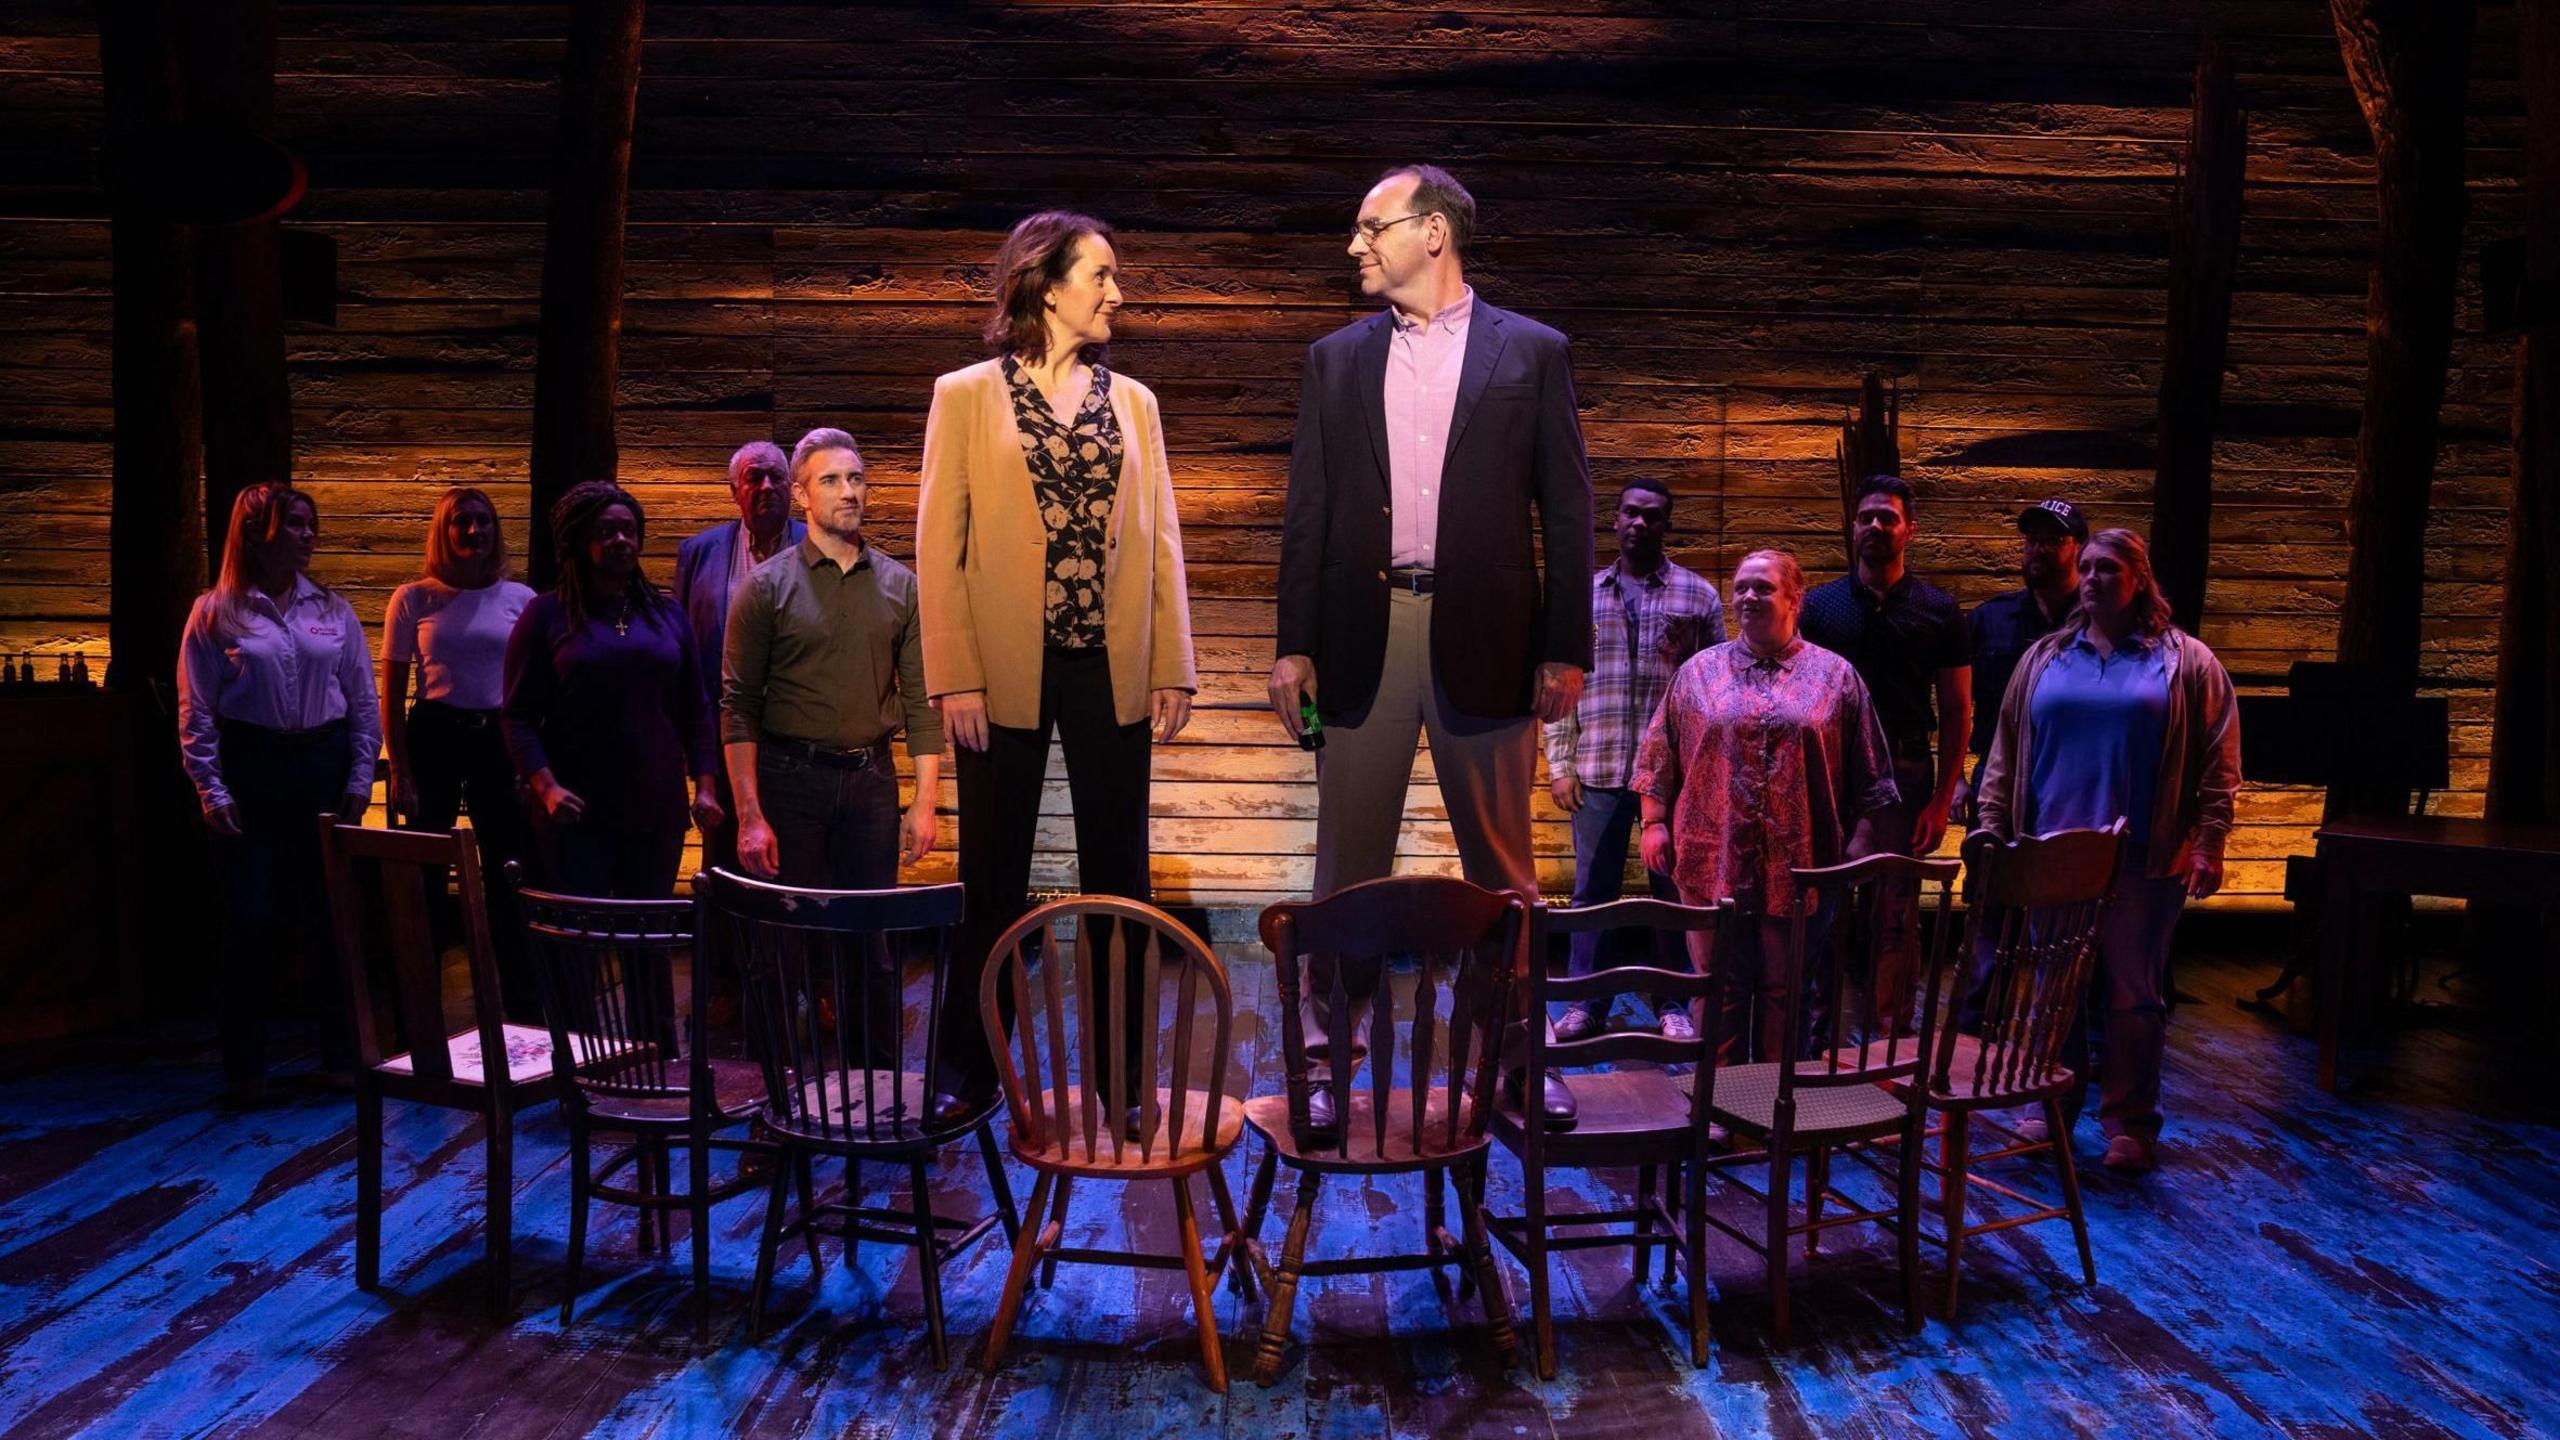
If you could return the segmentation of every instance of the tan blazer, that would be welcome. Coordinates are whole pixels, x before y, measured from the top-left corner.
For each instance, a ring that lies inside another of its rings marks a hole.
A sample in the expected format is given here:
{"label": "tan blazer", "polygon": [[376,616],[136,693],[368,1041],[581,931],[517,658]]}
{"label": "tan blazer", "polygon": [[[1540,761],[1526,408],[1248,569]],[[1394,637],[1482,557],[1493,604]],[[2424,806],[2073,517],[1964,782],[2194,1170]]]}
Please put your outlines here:
{"label": "tan blazer", "polygon": [[[916,551],[927,689],[932,697],[983,689],[991,723],[1025,729],[1037,727],[1044,648],[1047,541],[1000,360],[990,360],[938,377],[925,432]],[[1147,719],[1153,689],[1197,690],[1179,524],[1156,398],[1148,388],[1116,370],[1111,375],[1112,405],[1123,436],[1124,456],[1110,522],[1103,586],[1104,629],[1117,719],[1127,725]]]}

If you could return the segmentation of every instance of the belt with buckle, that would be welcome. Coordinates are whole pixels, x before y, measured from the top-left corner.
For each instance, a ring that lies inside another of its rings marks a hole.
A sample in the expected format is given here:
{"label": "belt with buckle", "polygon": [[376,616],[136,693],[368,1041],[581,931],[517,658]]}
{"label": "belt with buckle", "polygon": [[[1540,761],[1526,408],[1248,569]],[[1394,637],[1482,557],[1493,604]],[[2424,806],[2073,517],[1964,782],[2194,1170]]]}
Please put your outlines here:
{"label": "belt with buckle", "polygon": [[1385,573],[1392,589],[1416,595],[1430,595],[1433,590],[1435,572],[1429,569],[1409,568],[1392,568]]}
{"label": "belt with buckle", "polygon": [[852,770],[866,770],[886,761],[888,754],[887,741],[863,749],[853,750],[818,745],[812,742],[784,737],[768,736],[761,742],[762,747],[815,765]]}

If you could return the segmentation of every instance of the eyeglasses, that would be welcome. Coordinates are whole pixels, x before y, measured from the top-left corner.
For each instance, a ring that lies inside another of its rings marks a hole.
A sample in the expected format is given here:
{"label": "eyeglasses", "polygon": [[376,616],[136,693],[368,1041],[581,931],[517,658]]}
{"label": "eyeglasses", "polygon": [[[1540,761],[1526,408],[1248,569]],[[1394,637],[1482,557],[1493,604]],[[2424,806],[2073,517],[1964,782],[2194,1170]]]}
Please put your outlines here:
{"label": "eyeglasses", "polygon": [[1356,222],[1353,231],[1353,239],[1364,238],[1374,243],[1386,230],[1406,222],[1425,218],[1438,212],[1418,212],[1389,220],[1366,219]]}

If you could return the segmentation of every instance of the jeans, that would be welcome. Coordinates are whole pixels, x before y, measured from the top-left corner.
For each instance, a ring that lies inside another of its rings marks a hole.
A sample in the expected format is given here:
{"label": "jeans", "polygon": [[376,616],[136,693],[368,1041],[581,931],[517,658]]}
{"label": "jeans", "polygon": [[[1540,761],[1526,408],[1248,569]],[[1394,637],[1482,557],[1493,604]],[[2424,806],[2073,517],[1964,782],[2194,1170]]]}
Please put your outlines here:
{"label": "jeans", "polygon": [[[1571,902],[1579,910],[1621,898],[1627,847],[1641,813],[1641,797],[1633,789],[1584,787],[1582,807],[1570,817],[1576,868]],[[1574,978],[1589,975],[1597,968],[1603,942],[1614,937],[1597,934],[1572,935],[1566,973]],[[1679,935],[1654,934],[1655,966],[1676,970],[1690,968],[1686,947]],[[1676,902],[1676,892],[1668,875],[1648,871],[1647,880],[1652,898]],[[1655,997],[1656,1013],[1686,1005],[1676,998]]]}
{"label": "jeans", "polygon": [[267,1061],[266,1023],[279,960],[298,953],[309,993],[321,1015],[320,1045],[325,1068],[340,1068],[350,1062],[353,1044],[344,1017],[345,978],[330,935],[328,900],[319,857],[318,815],[340,809],[351,764],[348,725],[340,721],[305,731],[285,732],[238,722],[221,723],[218,758],[242,833],[216,837],[216,854],[224,902],[224,973],[220,1017],[220,1042],[226,1079],[236,1091],[262,1082]]}
{"label": "jeans", "polygon": [[469,815],[480,860],[492,945],[499,969],[504,1009],[509,1017],[529,1021],[539,1014],[527,943],[512,889],[503,879],[507,861],[532,861],[533,843],[512,764],[499,731],[496,711],[470,711],[431,700],[414,705],[407,720],[407,755],[419,805],[407,823],[420,830],[448,832],[464,812]]}

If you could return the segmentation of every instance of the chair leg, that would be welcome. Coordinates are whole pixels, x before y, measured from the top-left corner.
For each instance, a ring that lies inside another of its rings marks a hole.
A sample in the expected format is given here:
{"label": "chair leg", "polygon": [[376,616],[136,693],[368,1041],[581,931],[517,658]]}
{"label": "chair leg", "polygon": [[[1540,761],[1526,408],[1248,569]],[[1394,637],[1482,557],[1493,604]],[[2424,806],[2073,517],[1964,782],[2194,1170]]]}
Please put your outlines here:
{"label": "chair leg", "polygon": [[910,1189],[917,1239],[919,1281],[935,1367],[939,1370],[948,1364],[941,1282],[941,1252],[924,1162],[921,1155],[910,1160]]}
{"label": "chair leg", "polygon": [[355,1249],[356,1282],[361,1290],[370,1291],[379,1287],[384,1149],[383,1124],[383,1098],[379,1091],[366,1085],[357,1097],[357,1209]]}
{"label": "chair leg", "polygon": [[708,1339],[710,1306],[710,1150],[708,1134],[698,1132],[689,1138],[689,1193],[686,1198],[691,1244],[696,1339],[701,1342]]}
{"label": "chair leg", "polygon": [[1689,1300],[1692,1362],[1694,1368],[1705,1368],[1709,1362],[1711,1340],[1709,1304],[1710,1288],[1705,1266],[1706,1224],[1704,1201],[1705,1166],[1692,1164],[1686,1168],[1683,1198],[1684,1257]]}
{"label": "chair leg", "polygon": [[[1067,1217],[1073,1177],[1062,1175],[1057,1179],[1049,1222],[1061,1228],[1063,1239],[1063,1227]],[[1053,1253],[1044,1256],[1039,1283],[1044,1290],[1054,1286],[1058,1263]],[[1037,1206],[1033,1210],[1035,1224],[1037,1219]]]}
{"label": "chair leg", "polygon": [[511,1305],[512,1202],[513,1186],[512,1155],[512,1115],[501,1108],[486,1113],[487,1195],[486,1259],[489,1289],[488,1303],[492,1317],[504,1319]]}
{"label": "chair leg", "polygon": [[[1532,1317],[1537,1349],[1536,1362],[1541,1379],[1553,1380],[1557,1364],[1552,1321],[1548,1224],[1545,1206],[1546,1177],[1542,1166],[1533,1172],[1524,1163],[1522,1176],[1525,1205],[1525,1245]],[[1477,1216],[1469,1214],[1471,1252]],[[1639,1263],[1644,1252],[1638,1249]]]}
{"label": "chair leg", "polygon": [[1903,1132],[1898,1159],[1896,1216],[1897,1252],[1906,1332],[1918,1334],[1922,1328],[1919,1288],[1919,1267],[1923,1148],[1925,1143],[1926,1111],[1916,1106]]}
{"label": "chair leg", "polygon": [[[761,1342],[770,1283],[773,1276],[789,1191],[788,1174],[790,1163],[788,1156],[776,1154],[768,1181],[766,1212],[761,1230],[755,1275],[749,1304],[749,1337],[751,1342]],[[822,1285],[824,1272],[813,1265],[813,1278]]]}
{"label": "chair leg", "polygon": [[1829,1146],[1817,1143],[1807,1154],[1805,1253],[1809,1262],[1818,1254],[1820,1231],[1817,1226],[1823,1207],[1828,1178]]}
{"label": "chair leg", "polygon": [[1969,1112],[1959,1111],[1949,1113],[1941,1140],[1942,1181],[1940,1206],[1945,1230],[1947,1273],[1945,1295],[1947,1317],[1951,1324],[1956,1316],[1968,1190]]}
{"label": "chair leg", "polygon": [[1658,1168],[1650,1164],[1638,1166],[1635,1202],[1636,1218],[1631,1227],[1631,1234],[1638,1242],[1632,1246],[1631,1265],[1632,1279],[1641,1287],[1652,1256],[1652,1249],[1642,1242],[1653,1232],[1653,1203],[1656,1190]]}
{"label": "chair leg", "polygon": [[650,1200],[663,1193],[665,1186],[660,1177],[660,1157],[651,1138],[644,1134],[634,1135],[632,1168],[637,1192],[643,1197],[636,1214],[635,1245],[640,1254],[663,1253],[665,1240],[663,1214]]}
{"label": "chair leg", "polygon": [[1179,1177],[1172,1179],[1181,1254],[1189,1281],[1204,1360],[1211,1389],[1222,1394],[1228,1389],[1221,1335],[1218,1330],[1211,1286],[1202,1252],[1200,1232],[1187,1179]]}
{"label": "chair leg", "polygon": [[1301,1173],[1295,1207],[1289,1223],[1280,1261],[1270,1285],[1270,1295],[1254,1373],[1257,1383],[1267,1387],[1277,1380],[1285,1357],[1310,1221],[1315,1210],[1322,1179],[1321,1172],[1310,1170]]}
{"label": "chair leg", "polygon": [[1261,1243],[1261,1231],[1267,1216],[1277,1168],[1277,1149],[1266,1145],[1249,1193],[1240,1239],[1248,1265],[1255,1269],[1267,1294],[1274,1283],[1273,1275]]}
{"label": "chair leg", "polygon": [[977,1142],[988,1173],[991,1194],[996,1204],[1005,1236],[1009,1241],[1018,1237],[1021,1221],[999,1150],[993,1137],[991,1118],[981,1121],[976,1130]]}
{"label": "chair leg", "polygon": [[1790,1333],[1787,1285],[1790,1258],[1789,1231],[1790,1210],[1789,1197],[1793,1176],[1793,1164],[1783,1131],[1773,1130],[1768,1138],[1766,1242],[1765,1255],[1770,1301],[1773,1344],[1782,1348],[1788,1344]]}
{"label": "chair leg", "polygon": [[[815,1202],[814,1157],[803,1150],[790,1155],[800,1204],[800,1226],[812,1268],[812,1280],[822,1286],[824,1281],[823,1262],[819,1241],[818,1214]],[[858,1180],[858,1169],[854,1162],[848,1161],[847,1183],[849,1192]],[[843,1255],[845,1264],[850,1268],[854,1241],[849,1235],[844,1244]]]}
{"label": "chair leg", "polygon": [[1237,1214],[1222,1162],[1207,1166],[1206,1172],[1214,1206],[1222,1228],[1221,1252],[1230,1271],[1230,1282],[1244,1302],[1251,1303],[1257,1296],[1251,1265],[1246,1261]]}
{"label": "chair leg", "polygon": [[560,1322],[565,1331],[572,1322],[573,1307],[579,1288],[591,1198],[591,1133],[573,1117],[570,1124],[569,1160],[572,1191],[570,1205],[568,1242]]}
{"label": "chair leg", "polygon": [[[1675,1161],[1666,1166],[1661,1192],[1669,1203],[1678,1209],[1674,1218],[1682,1219],[1685,1228],[1687,1221],[1685,1196],[1690,1188],[1683,1181],[1686,1168],[1681,1162]],[[1675,1257],[1669,1247],[1665,1247],[1662,1262],[1661,1283],[1667,1287],[1674,1279]],[[1703,1182],[1703,1171],[1698,1178]]]}
{"label": "chair leg", "polygon": [[2093,1256],[2070,1137],[2059,1098],[2047,1098],[2044,1106],[2052,1148],[2081,1264],[2085,1285],[2095,1286],[2096,1278]]}
{"label": "chair leg", "polygon": [[983,1363],[989,1373],[998,1370],[1025,1297],[1026,1284],[1041,1247],[1042,1224],[1039,1219],[1058,1177],[1044,1171],[1037,1175],[1025,1214],[1029,1217],[1017,1236],[1012,1259],[997,1304]]}
{"label": "chair leg", "polygon": [[1463,1169],[1455,1178],[1466,1227],[1465,1241],[1500,1361],[1506,1369],[1517,1363],[1520,1357],[1510,1300],[1495,1258],[1484,1206],[1488,1161],[1481,1151],[1475,1163]]}

